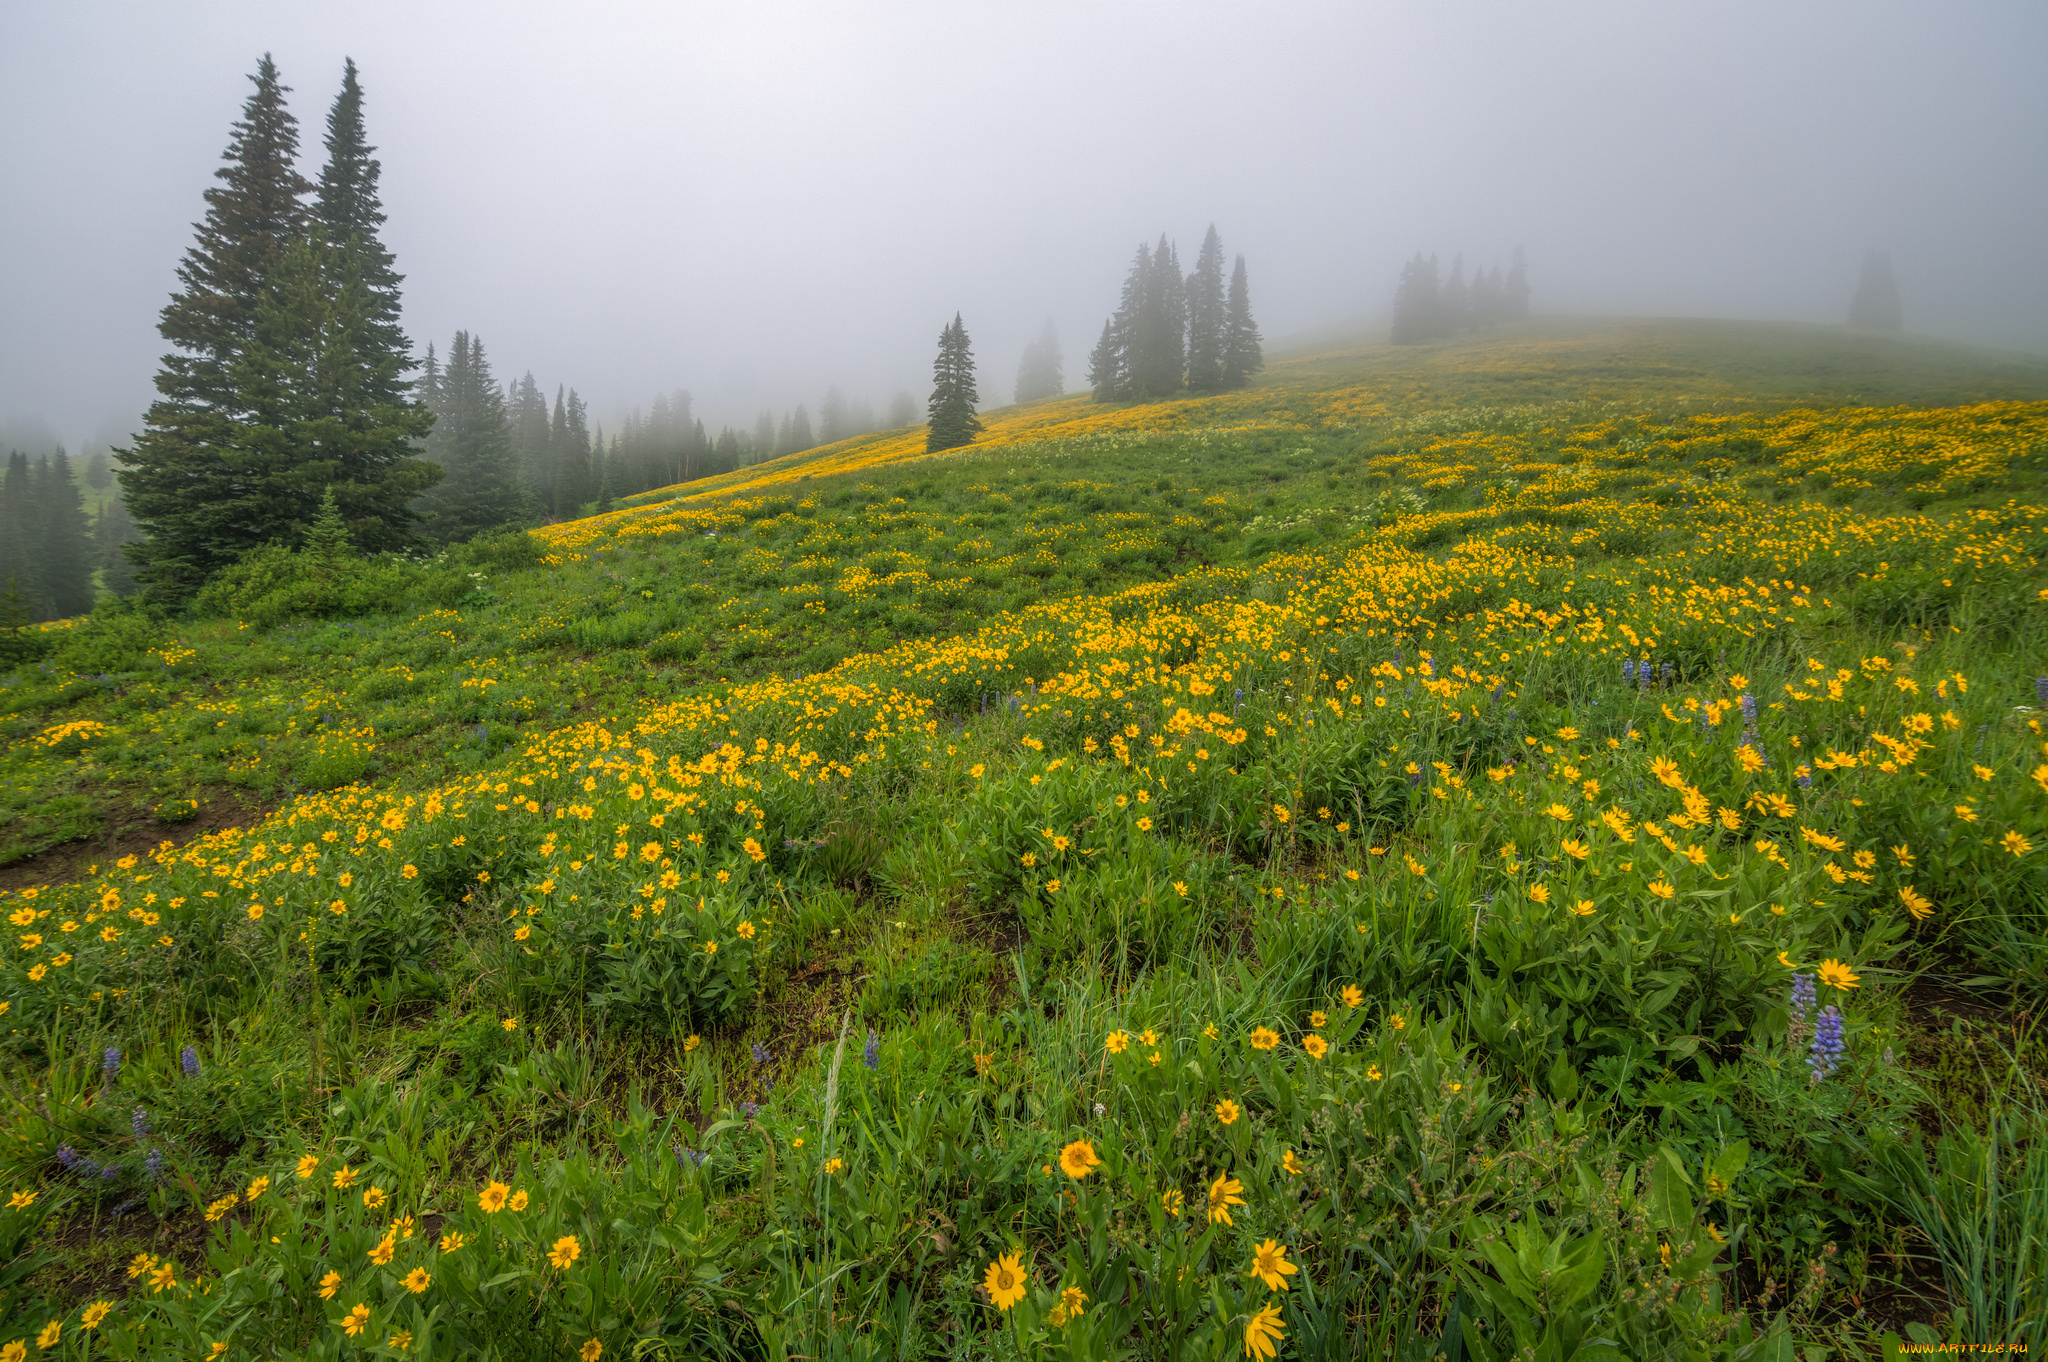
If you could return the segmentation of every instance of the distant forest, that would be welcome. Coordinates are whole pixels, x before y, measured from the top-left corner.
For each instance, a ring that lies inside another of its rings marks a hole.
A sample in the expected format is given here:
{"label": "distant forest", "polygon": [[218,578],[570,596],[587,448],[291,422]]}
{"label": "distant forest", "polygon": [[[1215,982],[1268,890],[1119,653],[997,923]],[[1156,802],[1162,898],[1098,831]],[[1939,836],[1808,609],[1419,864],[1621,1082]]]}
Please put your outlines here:
{"label": "distant forest", "polygon": [[1524,252],[1517,246],[1505,275],[1498,266],[1475,271],[1468,282],[1461,257],[1456,258],[1448,278],[1441,277],[1436,256],[1417,255],[1404,266],[1395,293],[1391,339],[1394,344],[1416,344],[1479,330],[1504,322],[1525,319],[1528,314],[1529,287]]}
{"label": "distant forest", "polygon": [[1223,246],[1214,225],[1209,226],[1192,272],[1183,277],[1176,248],[1163,234],[1155,248],[1140,243],[1118,303],[1089,358],[1088,381],[1096,401],[1157,401],[1185,392],[1211,393],[1242,386],[1263,366],[1262,340],[1251,312],[1245,259],[1238,255],[1226,288]]}

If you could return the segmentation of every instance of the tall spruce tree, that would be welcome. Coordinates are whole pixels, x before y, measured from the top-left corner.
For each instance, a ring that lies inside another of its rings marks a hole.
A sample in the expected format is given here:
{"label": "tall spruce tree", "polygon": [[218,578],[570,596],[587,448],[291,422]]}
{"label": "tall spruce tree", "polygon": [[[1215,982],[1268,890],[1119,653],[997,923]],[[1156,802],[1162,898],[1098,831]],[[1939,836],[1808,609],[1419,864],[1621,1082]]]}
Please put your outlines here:
{"label": "tall spruce tree", "polygon": [[1140,401],[1158,400],[1178,394],[1185,385],[1188,314],[1186,287],[1175,248],[1163,234],[1152,253],[1151,265],[1141,286],[1140,304],[1131,333],[1130,373],[1133,395]]}
{"label": "tall spruce tree", "polygon": [[1225,357],[1229,342],[1229,331],[1222,247],[1216,228],[1211,224],[1200,248],[1194,270],[1187,277],[1186,286],[1188,319],[1187,386],[1194,392],[1214,392],[1226,386]]}
{"label": "tall spruce tree", "polygon": [[46,619],[67,618],[89,612],[93,603],[91,544],[81,491],[74,478],[67,455],[60,447],[39,469],[35,499],[42,550]]}
{"label": "tall spruce tree", "polygon": [[[141,537],[127,511],[125,501],[117,495],[104,501],[94,522],[94,556],[99,567],[103,588],[121,598],[132,596],[137,588],[133,567],[123,547]],[[5,572],[0,570],[0,580],[4,580]]]}
{"label": "tall spruce tree", "polygon": [[403,276],[395,271],[395,257],[382,242],[380,232],[386,220],[379,192],[381,167],[368,140],[363,115],[363,97],[355,63],[345,57],[342,87],[330,110],[324,143],[328,156],[320,177],[312,214],[323,241],[346,259],[344,267],[362,290],[358,345],[361,361],[368,371],[363,395],[372,403],[404,403],[410,398],[406,377],[416,365],[401,324]]}
{"label": "tall spruce tree", "polygon": [[43,554],[37,531],[37,514],[30,463],[26,454],[17,450],[8,452],[4,482],[0,482],[0,592],[11,590],[18,594],[22,609],[28,619],[43,618],[37,611],[43,594]]}
{"label": "tall spruce tree", "polygon": [[942,330],[933,373],[933,390],[928,403],[927,452],[932,452],[970,445],[981,432],[983,426],[975,412],[979,399],[970,344],[961,316],[957,314],[951,323]]}
{"label": "tall spruce tree", "polygon": [[1090,352],[1086,376],[1094,401],[1107,402],[1121,400],[1128,395],[1128,376],[1124,362],[1126,352],[1117,328],[1116,318],[1106,319],[1101,335]]}
{"label": "tall spruce tree", "polygon": [[1016,403],[1029,403],[1061,395],[1065,390],[1061,350],[1053,320],[1048,317],[1038,338],[1027,344],[1021,359],[1014,396]]}
{"label": "tall spruce tree", "polygon": [[554,482],[552,431],[548,403],[529,370],[512,385],[508,412],[518,473],[522,485],[538,506],[546,507],[551,500]]}
{"label": "tall spruce tree", "polygon": [[1395,295],[1391,339],[1395,345],[1415,344],[1438,338],[1443,332],[1437,263],[1434,257],[1426,258],[1418,253],[1403,269]]}
{"label": "tall spruce tree", "polygon": [[466,540],[479,533],[515,525],[529,519],[533,508],[520,483],[504,395],[493,377],[481,340],[457,331],[445,368],[439,375],[436,418],[426,454],[445,471],[445,479],[427,495],[429,529],[442,543]]}
{"label": "tall spruce tree", "polygon": [[1225,339],[1222,367],[1222,383],[1225,388],[1243,387],[1249,380],[1249,376],[1263,369],[1262,337],[1252,313],[1249,299],[1247,266],[1243,255],[1238,255],[1235,260],[1226,302]]}
{"label": "tall spruce tree", "polygon": [[152,600],[182,602],[211,574],[254,543],[236,513],[247,479],[227,455],[233,427],[248,410],[233,371],[255,335],[260,313],[284,257],[305,233],[304,195],[312,188],[296,171],[297,123],[285,105],[286,90],[266,53],[252,79],[255,89],[246,101],[216,176],[222,183],[206,191],[207,212],[177,273],[182,286],[160,315],[159,331],[175,350],[164,358],[155,382],[160,394],[133,449],[124,453],[121,477],[131,513],[151,537],[131,550]]}

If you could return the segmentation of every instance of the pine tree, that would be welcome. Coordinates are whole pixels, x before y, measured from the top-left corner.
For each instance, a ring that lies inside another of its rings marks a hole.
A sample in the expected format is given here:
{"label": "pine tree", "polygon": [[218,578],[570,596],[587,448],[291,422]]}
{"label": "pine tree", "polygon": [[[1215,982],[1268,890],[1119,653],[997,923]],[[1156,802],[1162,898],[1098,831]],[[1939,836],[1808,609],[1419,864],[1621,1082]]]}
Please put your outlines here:
{"label": "pine tree", "polygon": [[43,461],[36,478],[35,500],[43,561],[42,580],[46,618],[61,619],[88,613],[93,605],[91,548],[81,492],[72,473],[67,455],[60,447],[53,456]]}
{"label": "pine tree", "polygon": [[1396,345],[1415,344],[1438,338],[1442,333],[1437,264],[1434,257],[1426,258],[1418,253],[1403,269],[1395,296],[1391,340]]}
{"label": "pine tree", "polygon": [[38,608],[43,595],[43,565],[41,545],[37,541],[36,509],[30,463],[24,452],[10,451],[4,481],[0,483],[0,589],[10,588],[18,594],[28,618],[41,618]]}
{"label": "pine tree", "polygon": [[1230,341],[1223,269],[1223,249],[1213,223],[1206,233],[1193,271],[1186,280],[1188,320],[1187,385],[1194,392],[1214,392],[1225,386],[1225,355]]}
{"label": "pine tree", "polygon": [[1522,247],[1518,245],[1513,252],[1511,266],[1502,290],[1502,316],[1508,320],[1524,320],[1528,317],[1530,289],[1528,280],[1525,255]]}
{"label": "pine tree", "polygon": [[223,183],[206,191],[207,213],[177,273],[182,287],[160,315],[159,331],[175,350],[164,358],[156,381],[161,397],[149,408],[145,431],[123,458],[122,484],[133,516],[151,535],[135,554],[152,599],[180,602],[252,542],[234,513],[246,475],[232,466],[225,451],[231,427],[247,410],[231,371],[250,343],[277,270],[305,227],[304,195],[312,188],[296,171],[297,129],[274,64],[264,55],[216,176]]}
{"label": "pine tree", "polygon": [[401,275],[395,271],[395,257],[383,244],[379,232],[386,220],[379,193],[380,165],[367,141],[361,90],[354,61],[345,58],[343,85],[330,111],[324,145],[329,155],[320,177],[311,217],[325,242],[345,259],[345,268],[363,289],[359,360],[372,373],[363,395],[371,403],[403,403],[408,399],[406,375],[416,366],[401,325]]}
{"label": "pine tree", "polygon": [[1124,362],[1125,348],[1118,333],[1116,321],[1113,317],[1106,320],[1099,340],[1090,352],[1086,377],[1095,401],[1106,402],[1121,400],[1128,394],[1128,377]]}
{"label": "pine tree", "polygon": [[445,471],[445,478],[427,497],[431,533],[444,543],[466,540],[479,533],[517,524],[529,518],[533,509],[520,484],[504,395],[492,376],[482,341],[458,331],[439,383],[440,407],[426,454]]}
{"label": "pine tree", "polygon": [[[103,589],[121,598],[132,596],[138,588],[132,564],[123,549],[125,545],[140,538],[139,532],[128,514],[125,501],[116,495],[104,502],[94,522],[94,555],[100,570]],[[4,580],[5,572],[0,570],[0,580]]]}
{"label": "pine tree", "polygon": [[1857,287],[1848,313],[1848,325],[1860,329],[1899,331],[1903,329],[1903,309],[1898,287],[1889,255],[1873,251],[1867,253],[1861,268]]}
{"label": "pine tree", "polygon": [[1015,392],[1015,401],[1020,404],[1038,401],[1061,395],[1065,390],[1062,356],[1053,320],[1049,316],[1039,337],[1027,345],[1021,358]]}
{"label": "pine tree", "polygon": [[1131,333],[1129,368],[1133,396],[1140,401],[1158,400],[1178,394],[1184,388],[1188,315],[1186,287],[1174,248],[1163,234],[1153,251],[1150,266],[1141,282],[1140,300]]}
{"label": "pine tree", "polygon": [[1238,255],[1235,260],[1227,297],[1222,381],[1225,388],[1244,387],[1251,375],[1261,370],[1264,364],[1261,334],[1252,313],[1249,300],[1247,267],[1243,255]]}
{"label": "pine tree", "polygon": [[545,507],[551,499],[555,476],[550,415],[547,401],[529,370],[512,385],[508,412],[519,479],[537,504]]}
{"label": "pine tree", "polygon": [[979,400],[969,339],[959,313],[942,331],[933,373],[933,389],[928,405],[927,452],[931,452],[970,445],[981,432],[982,425],[975,412]]}
{"label": "pine tree", "polygon": [[345,576],[354,557],[353,547],[337,501],[331,487],[324,490],[319,508],[306,534],[304,552],[316,580],[325,585],[335,585]]}

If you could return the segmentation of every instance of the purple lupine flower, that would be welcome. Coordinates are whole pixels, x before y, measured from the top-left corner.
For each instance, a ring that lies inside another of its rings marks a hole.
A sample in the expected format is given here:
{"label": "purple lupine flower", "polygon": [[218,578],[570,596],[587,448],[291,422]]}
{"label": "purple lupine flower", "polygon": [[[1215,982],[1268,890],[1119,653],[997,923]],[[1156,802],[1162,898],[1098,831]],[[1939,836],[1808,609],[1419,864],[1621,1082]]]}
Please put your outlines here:
{"label": "purple lupine flower", "polygon": [[761,1065],[770,1062],[772,1058],[771,1052],[762,1044],[757,1041],[752,1044],[752,1060],[755,1065]]}
{"label": "purple lupine flower", "polygon": [[1661,678],[1663,683],[1668,685],[1673,679],[1675,675],[1675,665],[1666,661],[1661,668]]}
{"label": "purple lupine flower", "polygon": [[1490,692],[1489,703],[1496,705],[1499,703],[1504,687],[1504,683],[1500,683],[1495,685]]}
{"label": "purple lupine flower", "polygon": [[120,1174],[119,1166],[109,1164],[99,1170],[99,1176],[104,1180],[112,1181],[118,1178]]}
{"label": "purple lupine flower", "polygon": [[160,1149],[152,1148],[145,1162],[145,1169],[152,1181],[159,1179],[162,1173],[163,1165],[163,1155]]}
{"label": "purple lupine flower", "polygon": [[74,1169],[79,1162],[79,1158],[74,1148],[67,1143],[59,1146],[56,1152],[56,1157],[61,1167],[68,1171]]}
{"label": "purple lupine flower", "polygon": [[878,1069],[879,1059],[879,1041],[875,1030],[869,1029],[862,1057],[865,1065],[870,1071]]}
{"label": "purple lupine flower", "polygon": [[1622,663],[1622,678],[1625,683],[1632,683],[1635,678],[1635,663],[1633,659],[1625,658]]}
{"label": "purple lupine flower", "polygon": [[1757,703],[1752,695],[1746,692],[1740,697],[1740,708],[1746,725],[1752,725],[1756,722],[1758,710]]}
{"label": "purple lupine flower", "polygon": [[144,1107],[137,1105],[133,1111],[131,1125],[136,1138],[145,1138],[148,1133],[148,1115]]}
{"label": "purple lupine flower", "polygon": [[102,1060],[103,1081],[110,1086],[117,1080],[121,1065],[121,1052],[117,1046],[108,1046],[103,1053]]}
{"label": "purple lupine flower", "polygon": [[195,1046],[187,1045],[181,1050],[181,1067],[185,1077],[195,1079],[199,1077],[201,1072],[199,1058]]}
{"label": "purple lupine flower", "polygon": [[742,1102],[740,1108],[743,1114],[747,1119],[752,1120],[758,1113],[760,1105],[750,1100]]}
{"label": "purple lupine flower", "polygon": [[1846,1052],[1841,1015],[1838,1008],[1832,1004],[1821,1010],[1808,1058],[1812,1084],[1817,1084],[1835,1071]]}
{"label": "purple lupine flower", "polygon": [[1790,1011],[1787,1039],[1789,1048],[1798,1049],[1804,1046],[1810,1027],[1810,1014],[1818,999],[1815,975],[1795,972],[1791,986]]}

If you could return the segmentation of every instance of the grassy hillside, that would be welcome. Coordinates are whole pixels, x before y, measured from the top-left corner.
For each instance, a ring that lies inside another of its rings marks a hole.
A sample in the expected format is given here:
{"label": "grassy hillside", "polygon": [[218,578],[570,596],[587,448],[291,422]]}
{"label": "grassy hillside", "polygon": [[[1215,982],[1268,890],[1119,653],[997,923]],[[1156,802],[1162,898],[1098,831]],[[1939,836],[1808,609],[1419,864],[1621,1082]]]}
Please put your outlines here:
{"label": "grassy hillside", "polygon": [[2035,1028],[2048,958],[2048,400],[2048,366],[1917,342],[1724,323],[1586,323],[1400,352],[1376,345],[1288,358],[1243,394],[1111,409],[1073,398],[994,413],[981,446],[927,459],[915,432],[864,437],[424,565],[365,565],[396,611],[299,620],[290,594],[249,583],[226,620],[95,617],[7,679],[11,945],[0,968],[8,1115],[0,1145],[0,1286],[13,1337],[130,1355],[314,1353],[854,1357],[1504,1356],[1607,1338],[1622,1357],[1879,1355],[1884,1335],[2039,1343],[2048,1234],[2048,1048]]}

